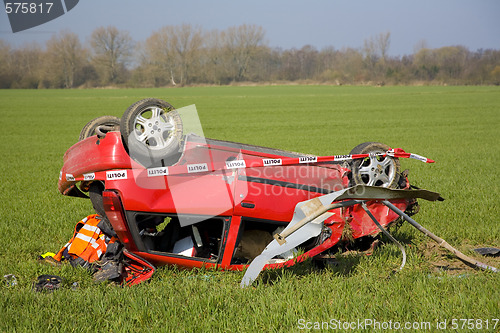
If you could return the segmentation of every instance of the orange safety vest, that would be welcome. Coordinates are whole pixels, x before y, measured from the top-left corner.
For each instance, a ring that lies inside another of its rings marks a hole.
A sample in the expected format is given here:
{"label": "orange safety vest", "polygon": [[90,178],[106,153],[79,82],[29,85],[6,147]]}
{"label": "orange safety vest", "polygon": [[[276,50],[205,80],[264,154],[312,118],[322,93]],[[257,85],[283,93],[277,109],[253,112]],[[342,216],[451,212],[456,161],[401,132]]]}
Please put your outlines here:
{"label": "orange safety vest", "polygon": [[[116,241],[115,237],[110,238],[103,234],[99,227],[97,226],[101,219],[97,213],[86,217],[77,223],[73,236],[70,240],[54,257],[55,260],[60,261],[63,259],[74,259],[81,258],[86,263],[91,263],[99,260],[106,251],[108,244],[112,243]],[[69,258],[66,257],[67,254]]]}

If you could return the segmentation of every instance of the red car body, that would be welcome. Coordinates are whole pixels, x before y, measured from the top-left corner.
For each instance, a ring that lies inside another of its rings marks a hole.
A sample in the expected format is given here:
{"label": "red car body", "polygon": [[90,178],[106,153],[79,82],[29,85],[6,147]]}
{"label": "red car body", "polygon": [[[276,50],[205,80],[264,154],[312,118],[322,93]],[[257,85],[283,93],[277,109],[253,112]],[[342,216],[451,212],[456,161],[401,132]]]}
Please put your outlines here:
{"label": "red car body", "polygon": [[[104,183],[103,202],[107,217],[127,250],[157,265],[169,264],[184,267],[209,267],[236,270],[245,268],[254,255],[245,254],[244,241],[266,244],[277,227],[285,227],[292,219],[296,205],[300,202],[349,187],[351,170],[347,162],[319,162],[313,157],[285,151],[230,142],[202,138],[194,135],[186,136],[182,151],[174,163],[164,167],[146,168],[131,159],[123,144],[120,132],[108,132],[104,137],[92,136],[77,143],[66,152],[58,186],[60,192],[65,195],[84,197],[90,183],[98,181]],[[320,235],[302,245],[303,253],[297,257],[278,258],[267,264],[267,268],[290,266],[307,258],[314,257],[354,240],[377,235],[380,231],[359,205],[332,210],[334,214],[325,221]],[[398,219],[398,215],[377,201],[369,201],[367,206],[385,228]],[[411,204],[410,200],[397,199],[391,202],[404,211]],[[294,165],[280,165],[281,161],[290,158],[299,160]],[[410,187],[406,178],[402,180],[403,187]],[[257,252],[263,249],[259,244]]]}

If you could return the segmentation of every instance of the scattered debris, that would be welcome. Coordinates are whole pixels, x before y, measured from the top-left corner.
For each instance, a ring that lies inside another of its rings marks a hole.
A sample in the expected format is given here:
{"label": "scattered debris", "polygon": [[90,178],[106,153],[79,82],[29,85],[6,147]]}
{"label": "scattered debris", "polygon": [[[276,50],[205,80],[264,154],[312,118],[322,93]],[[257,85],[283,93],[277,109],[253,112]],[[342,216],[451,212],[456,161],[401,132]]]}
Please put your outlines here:
{"label": "scattered debris", "polygon": [[57,266],[61,265],[60,261],[55,260],[54,257],[56,254],[51,252],[47,252],[47,253],[41,255],[36,259],[41,263],[47,264],[53,266]]}
{"label": "scattered debris", "polygon": [[463,278],[467,278],[471,275],[469,274],[463,274],[453,275],[439,276],[435,276],[429,273],[428,278],[433,279],[442,280],[450,278],[459,278],[459,279]]}
{"label": "scattered debris", "polygon": [[60,289],[63,279],[64,278],[54,275],[40,275],[37,279],[37,281],[33,283],[33,290],[37,292],[52,292],[56,290]]}
{"label": "scattered debris", "polygon": [[7,287],[13,287],[17,285],[18,284],[15,275],[11,274],[6,274],[8,275],[4,275],[4,285]]}
{"label": "scattered debris", "polygon": [[474,249],[474,251],[481,255],[488,256],[496,257],[500,256],[500,250],[499,248],[487,247],[483,247],[485,248],[480,248]]}

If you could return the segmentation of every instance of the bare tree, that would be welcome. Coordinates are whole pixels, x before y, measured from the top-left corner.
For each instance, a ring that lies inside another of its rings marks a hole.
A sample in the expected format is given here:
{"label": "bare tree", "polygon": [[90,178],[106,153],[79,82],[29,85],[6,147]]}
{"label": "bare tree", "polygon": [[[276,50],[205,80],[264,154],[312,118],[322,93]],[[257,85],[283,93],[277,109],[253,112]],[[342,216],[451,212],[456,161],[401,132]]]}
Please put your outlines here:
{"label": "bare tree", "polygon": [[413,52],[414,54],[418,53],[421,49],[428,49],[429,47],[427,41],[425,39],[421,39],[415,44],[413,48]]}
{"label": "bare tree", "polygon": [[176,65],[174,60],[175,58],[172,46],[171,33],[171,27],[163,27],[158,31],[153,33],[140,48],[141,55],[140,68],[144,75],[144,80],[145,80],[154,86],[160,86],[166,84],[166,78],[171,77],[171,73],[175,70]]}
{"label": "bare tree", "polygon": [[101,78],[102,83],[106,84],[111,83],[117,83],[123,75],[127,64],[132,54],[133,42],[128,32],[118,30],[118,29],[112,26],[107,27],[101,27],[97,29],[92,33],[90,42],[93,53],[92,60],[98,70],[102,73]]}
{"label": "bare tree", "polygon": [[339,68],[339,74],[341,78],[341,82],[349,83],[353,84],[365,79],[363,72],[363,54],[359,50],[351,48],[343,48],[339,53],[336,60],[337,64],[337,68]]}
{"label": "bare tree", "polygon": [[461,79],[469,54],[468,50],[462,46],[451,46],[449,47],[443,47],[435,50],[436,57],[440,68],[440,73],[442,81],[447,81],[451,83],[458,83],[458,80]]}
{"label": "bare tree", "polygon": [[13,68],[12,59],[12,50],[10,45],[2,40],[0,40],[0,88],[11,88],[12,84],[15,79]]}
{"label": "bare tree", "polygon": [[164,80],[167,76],[173,84],[189,84],[191,70],[199,61],[203,40],[200,28],[185,24],[181,26],[166,26],[151,35],[145,43],[145,49],[142,64],[148,67],[156,68],[159,72],[158,74],[162,76]]}
{"label": "bare tree", "polygon": [[233,76],[235,80],[240,81],[246,78],[250,60],[258,53],[259,47],[263,45],[264,36],[265,34],[262,27],[254,25],[244,25],[228,28],[224,35],[224,44],[230,58],[230,63],[233,67]]}
{"label": "bare tree", "polygon": [[20,77],[19,83],[19,87],[26,88],[38,88],[39,83],[40,79],[42,66],[43,56],[43,52],[40,46],[36,43],[32,43],[25,46],[21,50],[16,50],[13,54],[13,60],[16,67],[16,71]]}
{"label": "bare tree", "polygon": [[86,56],[86,52],[82,47],[77,35],[70,32],[64,32],[53,37],[46,43],[45,70],[44,77],[50,82],[52,86],[57,87],[71,88],[75,86],[75,82],[77,78],[77,74],[84,64]]}
{"label": "bare tree", "polygon": [[196,66],[200,58],[200,52],[203,42],[201,28],[186,24],[179,26],[174,29],[174,37],[176,54],[180,68],[180,84],[188,84],[190,81],[191,69]]}
{"label": "bare tree", "polygon": [[206,63],[207,77],[212,83],[219,84],[224,80],[224,66],[223,68],[224,60],[223,55],[221,51],[223,47],[223,33],[218,30],[212,30],[205,34],[204,39],[205,43],[205,49],[204,51],[206,59]]}
{"label": "bare tree", "polygon": [[375,36],[369,38],[364,41],[364,46],[363,50],[365,57],[365,63],[368,70],[367,77],[378,80],[382,79],[385,75],[386,71],[386,67],[387,55],[390,44],[390,31],[385,33],[381,33]]}
{"label": "bare tree", "polygon": [[492,80],[495,85],[500,85],[500,65],[496,65],[494,69],[490,72],[491,78]]}
{"label": "bare tree", "polygon": [[386,33],[381,33],[375,37],[376,46],[381,58],[381,60],[385,62],[387,59],[387,55],[390,45],[390,32],[384,32]]}
{"label": "bare tree", "polygon": [[364,44],[363,51],[366,65],[371,69],[372,69],[376,66],[375,65],[379,58],[376,47],[376,44],[373,37],[364,40]]}
{"label": "bare tree", "polygon": [[414,55],[413,59],[414,71],[414,75],[417,79],[430,81],[434,80],[436,76],[439,71],[439,64],[433,50],[425,48],[422,48]]}
{"label": "bare tree", "polygon": [[364,46],[363,50],[365,54],[365,57],[369,59],[372,63],[376,63],[379,60],[385,61],[386,59],[390,44],[390,31],[385,33],[381,33],[375,36],[370,37],[364,41]]}

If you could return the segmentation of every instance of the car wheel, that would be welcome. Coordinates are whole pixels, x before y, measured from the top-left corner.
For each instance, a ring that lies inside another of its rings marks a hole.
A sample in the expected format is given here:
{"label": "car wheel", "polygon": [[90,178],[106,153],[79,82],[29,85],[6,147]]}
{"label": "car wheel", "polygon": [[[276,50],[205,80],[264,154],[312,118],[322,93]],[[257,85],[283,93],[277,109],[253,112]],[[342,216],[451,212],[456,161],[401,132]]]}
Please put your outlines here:
{"label": "car wheel", "polygon": [[[398,159],[388,156],[370,156],[363,159],[357,159],[352,161],[352,185],[359,185],[377,186],[391,188],[397,188],[400,175],[400,164]],[[369,154],[384,153],[390,149],[390,147],[382,143],[374,142],[366,142],[355,147],[350,154]]]}
{"label": "car wheel", "polygon": [[84,126],[80,133],[79,138],[79,142],[87,138],[92,136],[97,135],[102,138],[107,132],[114,131],[118,131],[120,126],[120,118],[113,116],[101,116],[90,121]]}
{"label": "car wheel", "polygon": [[105,217],[106,216],[104,207],[103,202],[102,194],[104,190],[104,184],[103,184],[99,181],[95,181],[90,184],[88,192],[91,201],[94,209],[96,213],[103,217]]}
{"label": "car wheel", "polygon": [[91,201],[94,209],[97,214],[101,217],[101,221],[98,225],[102,232],[104,232],[107,236],[112,237],[118,237],[113,229],[113,228],[107,217],[104,207],[103,200],[103,193],[105,186],[101,181],[95,181],[90,184],[88,191],[88,194]]}
{"label": "car wheel", "polygon": [[183,127],[181,118],[173,106],[162,100],[153,98],[149,98],[137,102],[129,107],[122,116],[120,126],[121,133],[123,142],[131,157],[138,162],[146,166],[161,165],[161,161],[167,159],[172,155],[178,152],[182,138]]}

